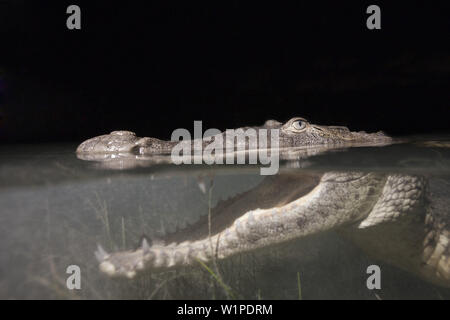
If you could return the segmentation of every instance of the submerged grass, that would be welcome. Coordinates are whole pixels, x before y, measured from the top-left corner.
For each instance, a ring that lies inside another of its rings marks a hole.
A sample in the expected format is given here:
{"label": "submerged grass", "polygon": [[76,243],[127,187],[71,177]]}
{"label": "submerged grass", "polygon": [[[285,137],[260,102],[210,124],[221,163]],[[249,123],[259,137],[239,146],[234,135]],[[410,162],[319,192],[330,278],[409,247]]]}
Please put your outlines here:
{"label": "submerged grass", "polygon": [[231,288],[224,283],[223,279],[218,267],[217,261],[218,243],[219,238],[214,249],[211,237],[211,213],[212,207],[211,203],[212,199],[212,193],[214,185],[212,179],[211,182],[208,192],[208,236],[209,240],[212,259],[213,264],[215,272],[214,272],[205,264],[201,261],[197,259],[198,262],[208,271],[224,290],[228,300],[229,298],[235,299]]}
{"label": "submerged grass", "polygon": [[125,223],[123,215],[121,218],[121,226],[122,242],[122,247],[125,251],[126,247],[126,242],[125,227]]}
{"label": "submerged grass", "polygon": [[198,259],[195,260],[213,277],[222,288],[226,291],[227,295],[233,299],[237,299],[236,295],[234,294],[232,289],[222,281],[221,277],[220,277],[210,268],[202,261]]}
{"label": "submerged grass", "polygon": [[96,191],[95,194],[97,202],[97,206],[95,205],[88,199],[89,204],[90,204],[94,211],[96,215],[100,220],[104,226],[106,235],[109,243],[110,248],[113,248],[114,243],[113,239],[111,235],[111,229],[108,210],[106,200],[101,200],[99,195]]}
{"label": "submerged grass", "polygon": [[297,272],[297,279],[298,295],[298,300],[302,300],[301,284],[300,279],[300,274],[301,273]]}

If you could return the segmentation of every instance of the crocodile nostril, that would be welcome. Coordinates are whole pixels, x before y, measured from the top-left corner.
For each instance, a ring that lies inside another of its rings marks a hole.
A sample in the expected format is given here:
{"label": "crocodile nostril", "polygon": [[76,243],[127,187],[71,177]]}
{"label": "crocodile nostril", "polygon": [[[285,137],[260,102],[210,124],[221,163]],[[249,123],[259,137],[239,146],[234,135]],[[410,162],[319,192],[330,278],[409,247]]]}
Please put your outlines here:
{"label": "crocodile nostril", "polygon": [[109,134],[111,135],[124,136],[135,136],[137,135],[133,132],[124,130],[118,130],[117,131],[113,131]]}

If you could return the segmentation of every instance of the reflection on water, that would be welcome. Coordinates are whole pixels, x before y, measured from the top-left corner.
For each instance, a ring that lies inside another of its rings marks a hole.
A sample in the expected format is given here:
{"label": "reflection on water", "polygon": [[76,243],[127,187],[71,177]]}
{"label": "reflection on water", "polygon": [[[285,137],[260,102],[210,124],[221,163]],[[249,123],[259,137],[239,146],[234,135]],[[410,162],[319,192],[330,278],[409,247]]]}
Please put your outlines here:
{"label": "reflection on water", "polygon": [[[260,176],[258,167],[248,166],[174,166],[167,164],[128,166],[121,159],[113,167],[127,170],[108,169],[100,162],[84,161],[76,158],[74,151],[76,146],[8,146],[0,149],[0,298],[37,298],[88,299],[125,298],[148,299],[201,298],[298,299],[300,282],[302,299],[386,299],[411,298],[450,299],[450,289],[429,282],[360,247],[339,232],[329,231],[247,253],[239,254],[210,266],[214,276],[202,265],[140,275],[134,279],[112,279],[99,272],[94,253],[98,243],[110,252],[136,248],[144,235],[150,238],[159,238],[185,228],[208,216],[209,208],[214,207],[222,200],[235,197],[244,192],[254,190],[267,178]],[[398,174],[419,176],[428,181],[438,181],[439,190],[434,190],[444,199],[450,192],[450,150],[446,139],[433,139],[420,144],[402,144],[375,148],[365,147],[291,158],[281,163],[281,174],[319,174],[332,171],[360,171],[381,174]],[[366,289],[367,267],[373,264],[380,265],[382,272],[382,289],[373,291]],[[81,290],[71,290],[66,288],[66,268],[70,265],[79,265],[81,272]],[[448,205],[442,203],[434,208],[440,210],[439,217],[449,218]]]}

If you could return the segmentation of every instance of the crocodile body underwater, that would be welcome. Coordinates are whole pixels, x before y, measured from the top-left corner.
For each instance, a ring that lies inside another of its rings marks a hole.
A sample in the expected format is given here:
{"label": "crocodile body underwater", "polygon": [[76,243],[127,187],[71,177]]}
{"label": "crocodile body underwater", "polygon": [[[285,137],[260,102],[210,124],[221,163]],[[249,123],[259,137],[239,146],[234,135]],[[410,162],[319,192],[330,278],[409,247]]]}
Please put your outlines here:
{"label": "crocodile body underwater", "polygon": [[[238,253],[255,250],[329,230],[335,230],[376,257],[419,276],[428,281],[441,286],[450,287],[450,227],[449,199],[450,181],[443,179],[416,175],[374,172],[304,172],[300,170],[267,177],[255,188],[218,204],[212,211],[211,220],[201,220],[186,229],[167,235],[163,241],[154,242],[144,239],[137,250],[108,253],[99,246],[96,254],[101,271],[108,275],[132,278],[140,272],[163,270],[218,259],[223,259]],[[322,145],[331,146],[344,146],[349,142],[357,142],[367,145],[392,142],[391,138],[382,133],[351,132],[346,127],[322,126],[313,125],[301,118],[294,118],[284,124],[271,120],[260,128],[280,128],[280,139],[279,146],[283,148]],[[155,154],[168,151],[173,144],[152,138],[137,138],[133,133],[114,133],[87,140],[78,147],[77,153],[135,152]]]}

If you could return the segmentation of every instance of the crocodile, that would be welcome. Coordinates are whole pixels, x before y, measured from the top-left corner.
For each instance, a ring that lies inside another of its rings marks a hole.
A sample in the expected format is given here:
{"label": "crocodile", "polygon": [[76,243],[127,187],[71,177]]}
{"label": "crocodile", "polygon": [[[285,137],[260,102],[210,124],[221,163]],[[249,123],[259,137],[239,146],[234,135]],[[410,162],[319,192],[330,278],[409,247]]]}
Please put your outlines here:
{"label": "crocodile", "polygon": [[[267,177],[255,188],[218,204],[213,210],[209,219],[201,219],[193,225],[181,231],[166,235],[165,239],[153,241],[144,237],[138,249],[109,253],[99,245],[95,253],[101,271],[110,276],[121,276],[130,278],[147,271],[158,271],[226,258],[242,252],[254,251],[317,233],[333,230],[341,234],[374,256],[417,275],[430,282],[440,286],[450,287],[450,230],[449,225],[450,217],[449,180],[402,173],[362,172],[357,171],[335,172],[309,172],[294,170]],[[345,127],[312,125],[303,118],[295,118],[283,124],[272,120],[257,128],[275,127],[280,129],[280,146],[285,148],[318,145],[347,146],[350,141],[365,145],[388,143],[394,141],[383,133],[352,132]],[[85,141],[76,151],[80,153],[125,152],[131,153],[140,152],[167,152],[173,144],[150,138],[138,138],[133,134],[119,134],[113,133]]]}

